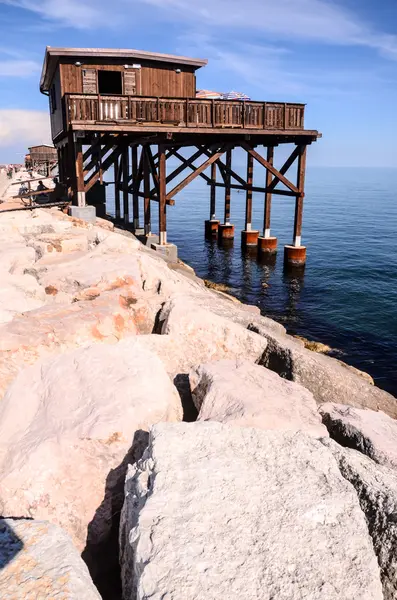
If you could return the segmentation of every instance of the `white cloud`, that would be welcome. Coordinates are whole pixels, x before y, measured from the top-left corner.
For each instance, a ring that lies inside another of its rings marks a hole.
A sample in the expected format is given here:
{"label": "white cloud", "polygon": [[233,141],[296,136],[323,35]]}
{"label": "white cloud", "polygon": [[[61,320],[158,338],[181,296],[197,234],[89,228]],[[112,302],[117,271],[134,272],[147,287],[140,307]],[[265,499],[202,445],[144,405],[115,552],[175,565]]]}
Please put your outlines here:
{"label": "white cloud", "polygon": [[0,146],[5,147],[18,145],[21,153],[27,152],[28,145],[46,143],[51,143],[49,116],[47,112],[30,110],[14,109],[0,109]]}
{"label": "white cloud", "polygon": [[183,50],[192,55],[204,54],[209,60],[209,65],[203,73],[199,73],[199,81],[204,77],[226,72],[233,73],[242,87],[239,91],[251,94],[254,99],[266,97],[270,100],[279,101],[301,101],[310,97],[327,97],[345,95],[359,95],[370,86],[384,88],[396,84],[379,70],[375,71],[369,67],[357,68],[345,67],[341,65],[338,69],[307,66],[289,49],[279,46],[238,43],[237,41],[232,45],[214,40],[207,34],[191,34],[181,36],[179,51]]}
{"label": "white cloud", "polygon": [[0,60],[0,77],[24,77],[28,76],[35,75],[40,71],[40,65],[34,61],[28,60]]}
{"label": "white cloud", "polygon": [[[38,14],[46,20],[50,20],[77,29],[85,29],[103,26],[108,27],[120,23],[117,12],[121,7],[123,0],[116,0],[111,5],[104,0],[98,0],[98,3],[90,0],[0,0],[0,3],[16,6]],[[134,0],[128,4],[134,3]]]}
{"label": "white cloud", "polygon": [[0,0],[0,3],[12,4],[39,14],[46,20],[50,20],[79,29],[85,28],[129,26],[130,21],[137,23],[143,12],[151,10],[152,17],[158,20],[181,21],[189,24],[194,28],[204,28],[213,32],[222,28],[233,30],[239,35],[261,33],[273,39],[298,40],[313,41],[332,44],[365,46],[378,50],[383,56],[397,60],[397,37],[378,30],[350,10],[332,0],[245,0],[202,0],[195,2],[188,0],[114,0],[110,3],[106,0],[25,0]]}

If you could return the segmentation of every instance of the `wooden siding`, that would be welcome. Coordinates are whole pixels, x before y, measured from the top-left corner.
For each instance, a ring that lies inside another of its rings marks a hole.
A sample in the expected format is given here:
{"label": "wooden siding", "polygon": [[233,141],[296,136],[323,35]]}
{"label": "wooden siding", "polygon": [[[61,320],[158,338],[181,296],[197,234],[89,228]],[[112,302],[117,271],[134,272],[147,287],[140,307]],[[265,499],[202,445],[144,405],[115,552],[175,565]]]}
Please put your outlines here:
{"label": "wooden siding", "polygon": [[[150,96],[162,96],[169,97],[190,98],[195,97],[196,91],[196,81],[194,69],[186,66],[180,66],[181,73],[176,72],[177,65],[158,65],[138,63],[141,64],[141,69],[135,71],[136,75],[137,95]],[[60,63],[61,85],[61,89],[62,95],[69,93],[79,94],[84,93],[83,86],[83,79],[82,70],[88,71],[92,69],[99,70],[113,70],[120,71],[124,73],[131,73],[132,69],[125,69],[124,64],[101,64],[85,63],[81,66],[77,66],[73,63]],[[129,87],[127,82],[127,86],[124,85],[124,94],[128,91]]]}
{"label": "wooden siding", "polygon": [[56,148],[48,147],[50,146],[42,146],[30,147],[30,158],[32,162],[41,161],[52,161],[57,160],[57,152]]}
{"label": "wooden siding", "polygon": [[52,84],[54,88],[55,108],[53,105],[52,95],[50,90],[49,107],[50,105],[50,117],[52,137],[53,139],[62,132],[63,128],[63,114],[61,94],[61,88],[60,75],[58,70],[55,74]]}

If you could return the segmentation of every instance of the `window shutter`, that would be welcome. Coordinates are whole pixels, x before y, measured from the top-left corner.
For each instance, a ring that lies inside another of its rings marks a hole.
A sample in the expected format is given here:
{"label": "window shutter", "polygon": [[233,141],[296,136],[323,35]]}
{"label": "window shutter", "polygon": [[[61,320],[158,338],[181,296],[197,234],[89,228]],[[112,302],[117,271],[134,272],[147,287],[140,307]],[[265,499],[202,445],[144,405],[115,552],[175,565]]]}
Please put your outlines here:
{"label": "window shutter", "polygon": [[82,69],[83,89],[83,94],[97,94],[97,75],[95,69]]}
{"label": "window shutter", "polygon": [[129,70],[124,72],[124,94],[127,95],[137,95],[136,75],[136,71],[132,70]]}

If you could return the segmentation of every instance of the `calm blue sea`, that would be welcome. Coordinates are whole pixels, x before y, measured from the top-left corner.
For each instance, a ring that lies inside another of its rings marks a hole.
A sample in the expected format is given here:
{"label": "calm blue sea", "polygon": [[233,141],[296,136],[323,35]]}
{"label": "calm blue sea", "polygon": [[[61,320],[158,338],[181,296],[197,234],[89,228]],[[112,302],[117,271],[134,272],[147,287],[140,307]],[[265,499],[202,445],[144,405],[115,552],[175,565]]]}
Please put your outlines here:
{"label": "calm blue sea", "polygon": [[[273,196],[272,234],[279,238],[279,251],[275,265],[259,264],[255,257],[241,252],[240,231],[244,226],[245,195],[234,191],[232,198],[231,222],[235,224],[236,237],[232,247],[223,248],[204,239],[204,223],[209,211],[209,190],[204,181],[195,181],[176,197],[176,206],[167,208],[168,238],[178,246],[180,258],[193,267],[199,276],[230,286],[232,293],[242,301],[259,306],[263,314],[282,322],[290,332],[326,343],[339,352],[342,360],[370,373],[375,379],[377,385],[397,395],[397,169],[379,169],[308,168],[307,174],[302,241],[308,248],[307,264],[303,275],[290,275],[283,271],[283,245],[292,241],[294,199]],[[263,195],[254,194],[254,227],[262,229]],[[222,215],[224,191],[218,188],[218,217]],[[157,230],[156,204],[152,202],[153,231]],[[113,204],[112,186],[108,186],[108,206],[111,212]]]}

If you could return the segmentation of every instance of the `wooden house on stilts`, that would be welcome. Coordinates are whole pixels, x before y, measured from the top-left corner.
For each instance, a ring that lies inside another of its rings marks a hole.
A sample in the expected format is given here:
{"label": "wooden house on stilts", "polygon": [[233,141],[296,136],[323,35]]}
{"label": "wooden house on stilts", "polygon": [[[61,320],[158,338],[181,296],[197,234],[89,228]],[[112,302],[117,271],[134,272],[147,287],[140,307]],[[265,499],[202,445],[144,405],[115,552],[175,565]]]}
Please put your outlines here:
{"label": "wooden house on stilts", "polygon": [[[168,247],[166,214],[178,193],[197,177],[204,178],[210,189],[210,209],[206,229],[207,235],[218,235],[220,239],[234,238],[234,227],[230,221],[231,189],[244,190],[246,200],[246,220],[242,240],[244,245],[257,245],[260,253],[271,253],[277,250],[277,239],[271,236],[270,225],[272,195],[285,195],[295,199],[295,218],[292,244],[286,247],[285,256],[288,263],[301,264],[305,263],[306,249],[301,243],[302,216],[307,146],[319,138],[318,131],[304,129],[305,106],[301,104],[196,98],[196,71],[207,64],[206,60],[134,50],[58,48],[47,47],[40,85],[41,91],[49,96],[52,136],[58,155],[60,181],[66,185],[73,205],[80,210],[85,211],[90,191],[103,182],[103,173],[114,168],[116,220],[122,219],[136,231],[142,228],[146,237],[151,235],[151,211],[155,202],[159,213],[158,249],[166,253]],[[254,191],[263,193],[263,232],[252,230],[252,195]],[[246,176],[242,177],[234,170],[232,161],[233,149],[238,147],[245,151],[247,164]],[[294,144],[293,151],[280,169],[274,167],[274,151],[281,144]],[[253,171],[254,163],[264,168],[263,187],[253,186]],[[216,217],[217,191],[224,189],[223,217],[220,222]],[[181,165],[167,172],[167,160],[171,157],[178,159]],[[293,180],[288,175],[294,162],[297,166]],[[175,185],[175,179],[183,173],[185,177]],[[143,214],[139,214],[140,200],[143,199]],[[129,198],[132,197],[132,216],[129,212]]]}

